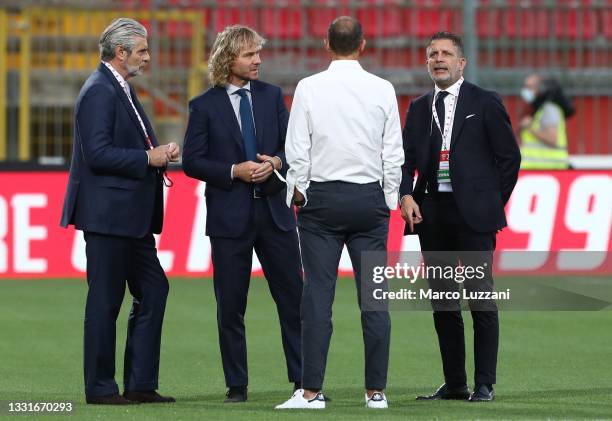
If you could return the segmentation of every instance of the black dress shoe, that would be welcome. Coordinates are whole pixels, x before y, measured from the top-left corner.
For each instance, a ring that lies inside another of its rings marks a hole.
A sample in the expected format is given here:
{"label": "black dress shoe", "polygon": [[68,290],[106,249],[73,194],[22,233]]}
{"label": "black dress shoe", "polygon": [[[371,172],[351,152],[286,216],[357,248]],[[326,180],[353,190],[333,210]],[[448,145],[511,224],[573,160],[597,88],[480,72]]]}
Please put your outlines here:
{"label": "black dress shoe", "polygon": [[484,384],[476,385],[474,390],[471,394],[469,398],[469,402],[486,402],[494,400],[494,392],[493,388],[488,386]]}
{"label": "black dress shoe", "polygon": [[470,396],[469,391],[467,386],[452,388],[448,387],[445,383],[438,388],[434,394],[426,396],[418,396],[415,400],[467,400]]}
{"label": "black dress shoe", "polygon": [[140,402],[129,400],[122,396],[118,394],[111,394],[113,395],[95,396],[86,396],[86,404],[105,405],[126,405],[137,404]]}
{"label": "black dress shoe", "polygon": [[247,402],[247,386],[241,386],[239,387],[230,387],[226,394],[226,398],[223,403],[232,403]]}
{"label": "black dress shoe", "polygon": [[171,403],[176,401],[175,398],[167,396],[163,396],[159,394],[155,390],[151,391],[125,391],[123,397],[131,401],[134,401],[140,403]]}

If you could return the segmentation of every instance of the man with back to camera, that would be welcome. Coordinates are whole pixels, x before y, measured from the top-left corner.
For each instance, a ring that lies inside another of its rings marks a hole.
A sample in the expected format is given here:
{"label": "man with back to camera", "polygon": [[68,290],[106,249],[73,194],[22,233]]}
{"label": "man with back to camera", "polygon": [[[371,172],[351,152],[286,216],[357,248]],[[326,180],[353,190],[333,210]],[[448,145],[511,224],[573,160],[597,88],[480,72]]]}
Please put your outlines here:
{"label": "man with back to camera", "polygon": [[260,52],[265,41],[258,33],[248,27],[237,25],[228,27],[218,34],[211,52],[208,69],[212,87],[190,102],[190,113],[183,158],[183,169],[187,175],[206,182],[206,197],[207,213],[206,234],[210,237],[214,270],[213,280],[216,299],[220,349],[227,388],[226,403],[247,401],[248,370],[244,319],[251,273],[253,250],[257,253],[278,311],[289,380],[296,390],[301,387],[300,335],[301,331],[299,315],[302,286],[301,268],[294,212],[284,204],[285,189],[271,193],[266,187],[274,170],[286,173],[284,146],[288,116],[281,88],[259,81]]}
{"label": "man with back to camera", "polygon": [[[405,158],[400,189],[402,218],[407,222],[404,234],[418,234],[425,261],[429,266],[445,260],[451,255],[455,266],[460,259],[464,267],[485,265],[487,274],[481,281],[466,280],[463,287],[468,290],[493,291],[492,260],[496,242],[496,232],[506,226],[504,208],[517,181],[521,157],[506,111],[498,95],[465,81],[462,75],[466,64],[461,37],[449,32],[440,32],[433,35],[426,50],[428,72],[435,84],[434,90],[414,100],[408,109],[403,135]],[[498,311],[495,301],[469,302],[474,326],[475,389],[469,393],[465,368],[465,346],[463,323],[459,302],[432,300],[434,322],[439,342],[444,374],[444,384],[430,396],[419,396],[416,400],[460,399],[475,402],[493,400],[499,337]],[[457,283],[431,278],[427,280],[432,290],[445,291],[457,289]],[[415,169],[419,175],[413,188]]]}
{"label": "man with back to camera", "polygon": [[[124,405],[134,403],[153,403],[174,402],[174,398],[157,394],[162,323],[169,286],[168,281],[157,257],[153,233],[161,233],[163,218],[163,171],[170,161],[178,161],[179,149],[175,143],[159,146],[151,125],[134,91],[126,80],[140,75],[150,60],[146,29],[139,23],[129,18],[120,18],[113,21],[102,33],[99,44],[102,63],[83,85],[75,106],[75,135],[70,173],[61,221],[63,227],[71,225],[84,232],[86,246],[88,291],[84,327],[84,372],[86,400],[88,404]],[[124,367],[124,395],[119,395],[115,378],[115,324],[124,297],[126,280],[134,301],[129,318]]]}
{"label": "man with back to camera", "polygon": [[[286,148],[289,170],[287,176],[288,190],[287,203],[301,206],[298,216],[299,235],[304,271],[304,288],[302,300],[302,388],[276,409],[325,409],[325,398],[321,392],[332,331],[331,315],[339,262],[343,246],[347,246],[355,273],[359,305],[361,309],[361,258],[364,251],[386,251],[390,209],[397,208],[402,161],[401,129],[395,90],[389,82],[363,70],[358,60],[365,47],[361,23],[350,17],[343,16],[334,20],[329,27],[325,47],[333,60],[327,70],[300,81],[296,89],[289,121]],[[365,405],[369,408],[388,408],[384,390],[386,386],[389,354],[390,322],[388,311],[366,311],[362,308],[361,315],[365,353]]]}

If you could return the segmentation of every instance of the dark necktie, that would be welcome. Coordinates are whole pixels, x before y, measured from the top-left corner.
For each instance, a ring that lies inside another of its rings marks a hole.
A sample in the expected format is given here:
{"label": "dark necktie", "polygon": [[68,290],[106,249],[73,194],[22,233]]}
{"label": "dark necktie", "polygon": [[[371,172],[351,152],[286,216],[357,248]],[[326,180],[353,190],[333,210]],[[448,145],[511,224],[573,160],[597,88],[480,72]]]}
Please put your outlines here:
{"label": "dark necktie", "polygon": [[440,130],[436,131],[432,131],[431,136],[430,167],[429,173],[427,179],[427,191],[430,193],[434,193],[438,191],[437,173],[439,165],[440,153],[442,145],[442,134],[444,127],[444,119],[445,113],[444,98],[450,93],[445,91],[440,91],[435,98],[435,107],[440,125]]}
{"label": "dark necktie", "polygon": [[445,111],[444,98],[450,93],[446,91],[440,91],[436,97],[435,106],[436,111],[438,116],[438,120],[440,125],[440,132],[443,133],[445,122]]}
{"label": "dark necktie", "polygon": [[235,92],[241,97],[239,109],[241,122],[241,126],[246,158],[247,160],[257,162],[256,156],[257,152],[257,144],[254,124],[252,115],[251,106],[246,89],[242,88]]}

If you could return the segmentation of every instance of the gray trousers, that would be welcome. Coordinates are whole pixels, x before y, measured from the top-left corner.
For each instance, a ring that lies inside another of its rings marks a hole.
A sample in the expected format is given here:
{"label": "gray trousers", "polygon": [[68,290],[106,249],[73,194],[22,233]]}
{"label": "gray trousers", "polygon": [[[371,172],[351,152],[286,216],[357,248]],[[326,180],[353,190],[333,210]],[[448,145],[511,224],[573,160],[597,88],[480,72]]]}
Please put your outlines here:
{"label": "gray trousers", "polygon": [[[345,243],[349,252],[355,274],[358,302],[361,309],[361,254],[365,251],[386,251],[389,217],[390,212],[385,202],[384,195],[379,183],[359,184],[334,181],[320,183],[312,182],[307,192],[308,202],[298,213],[299,236],[304,274],[304,287],[301,305],[302,337],[302,386],[306,389],[318,390],[322,389],[331,335],[333,330],[331,318],[339,261]],[[370,389],[382,389],[386,388],[390,340],[390,319],[388,311],[362,311],[361,318],[365,351],[365,388]]]}

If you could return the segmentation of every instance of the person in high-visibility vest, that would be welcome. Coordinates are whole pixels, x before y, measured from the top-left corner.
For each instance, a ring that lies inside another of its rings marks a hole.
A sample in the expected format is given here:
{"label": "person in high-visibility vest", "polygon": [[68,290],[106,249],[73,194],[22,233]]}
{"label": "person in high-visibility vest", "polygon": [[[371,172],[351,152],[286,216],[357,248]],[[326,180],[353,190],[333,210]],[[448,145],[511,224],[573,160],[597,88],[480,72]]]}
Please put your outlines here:
{"label": "person in high-visibility vest", "polygon": [[560,84],[553,79],[542,79],[539,75],[533,74],[525,79],[524,86],[521,92],[521,98],[531,106],[531,113],[521,119],[519,135],[521,142],[521,169],[569,169],[567,130],[566,132],[566,119],[573,115],[575,111],[569,100],[564,94]]}

